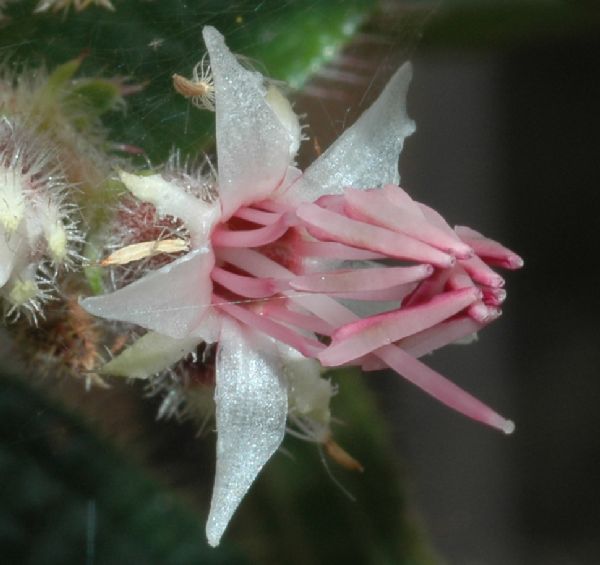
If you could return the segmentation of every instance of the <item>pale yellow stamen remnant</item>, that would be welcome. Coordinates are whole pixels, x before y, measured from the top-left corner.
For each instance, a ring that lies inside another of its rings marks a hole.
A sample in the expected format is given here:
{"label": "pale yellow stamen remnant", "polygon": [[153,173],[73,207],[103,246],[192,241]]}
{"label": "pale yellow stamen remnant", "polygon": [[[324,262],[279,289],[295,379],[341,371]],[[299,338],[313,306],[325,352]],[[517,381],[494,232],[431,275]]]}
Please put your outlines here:
{"label": "pale yellow stamen remnant", "polygon": [[324,441],[324,448],[327,453],[334,461],[348,470],[362,472],[364,471],[364,467],[359,461],[355,459],[330,437]]}
{"label": "pale yellow stamen remnant", "polygon": [[68,242],[67,233],[62,223],[58,221],[49,226],[47,229],[46,237],[50,254],[55,263],[62,263],[66,259],[68,248]]}
{"label": "pale yellow stamen remnant", "polygon": [[10,291],[8,298],[13,305],[20,306],[27,303],[36,297],[39,293],[39,289],[35,281],[27,278],[26,280],[18,281],[14,284]]}
{"label": "pale yellow stamen remnant", "polygon": [[189,246],[187,242],[178,238],[169,239],[136,243],[122,248],[116,251],[100,262],[100,266],[123,265],[138,260],[164,253],[175,253],[184,252],[189,250]]}

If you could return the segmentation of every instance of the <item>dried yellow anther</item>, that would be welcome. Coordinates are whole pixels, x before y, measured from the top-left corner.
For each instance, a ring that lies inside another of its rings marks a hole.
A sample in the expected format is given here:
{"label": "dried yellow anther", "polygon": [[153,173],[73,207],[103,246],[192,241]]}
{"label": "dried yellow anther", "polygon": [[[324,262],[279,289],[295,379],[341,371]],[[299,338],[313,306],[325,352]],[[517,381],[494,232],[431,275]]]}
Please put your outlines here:
{"label": "dried yellow anther", "polygon": [[324,448],[328,455],[337,463],[347,469],[353,471],[363,472],[364,468],[362,464],[348,453],[330,437],[324,441]]}
{"label": "dried yellow anther", "polygon": [[143,242],[132,244],[122,248],[116,251],[100,262],[100,266],[123,265],[138,260],[164,253],[174,253],[185,252],[189,250],[189,246],[187,242],[178,238]]}
{"label": "dried yellow anther", "polygon": [[173,74],[172,77],[173,85],[176,91],[187,98],[206,95],[212,88],[209,84],[188,79],[178,74]]}
{"label": "dried yellow anther", "polygon": [[205,109],[211,111],[215,110],[215,102],[214,83],[210,67],[203,56],[201,61],[195,65],[192,71],[192,76],[191,80],[178,74],[172,74],[173,86],[178,93],[187,98],[190,98],[193,104],[200,109]]}

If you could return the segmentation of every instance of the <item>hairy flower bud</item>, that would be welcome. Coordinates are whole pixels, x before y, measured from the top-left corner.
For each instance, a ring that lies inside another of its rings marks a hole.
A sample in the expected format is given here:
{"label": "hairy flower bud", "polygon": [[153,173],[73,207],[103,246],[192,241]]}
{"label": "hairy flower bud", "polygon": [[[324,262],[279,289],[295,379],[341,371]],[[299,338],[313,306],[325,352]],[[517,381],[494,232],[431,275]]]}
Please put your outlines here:
{"label": "hairy flower bud", "polygon": [[56,275],[62,269],[69,269],[78,258],[78,248],[83,240],[76,221],[74,208],[68,201],[69,191],[74,189],[66,180],[56,153],[47,139],[19,121],[10,119],[5,116],[0,119],[0,291],[7,319],[15,319],[23,312],[34,324],[42,311],[42,304],[51,299]]}

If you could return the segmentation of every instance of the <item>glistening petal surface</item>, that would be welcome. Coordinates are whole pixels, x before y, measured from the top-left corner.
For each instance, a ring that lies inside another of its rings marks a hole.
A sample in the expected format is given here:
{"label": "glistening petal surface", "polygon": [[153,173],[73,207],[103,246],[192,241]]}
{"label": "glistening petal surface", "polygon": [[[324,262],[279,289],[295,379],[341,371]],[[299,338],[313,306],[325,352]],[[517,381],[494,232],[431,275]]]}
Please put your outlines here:
{"label": "glistening petal surface", "polygon": [[223,214],[222,221],[226,220],[241,206],[261,199],[273,192],[284,178],[290,161],[291,138],[287,130],[265,99],[266,91],[261,73],[245,70],[225,45],[223,37],[215,28],[208,26],[202,31],[210,57],[210,62],[214,77],[216,97],[216,130],[220,196]]}
{"label": "glistening petal surface", "polygon": [[281,376],[282,366],[273,342],[242,329],[233,321],[224,318],[217,356],[216,375],[216,392],[217,458],[215,482],[206,532],[209,545],[216,546],[237,507],[260,471],[279,446],[284,436],[287,412],[287,387]]}
{"label": "glistening petal surface", "polygon": [[210,279],[210,272],[214,264],[214,256],[210,248],[200,248],[124,287],[112,293],[82,300],[81,305],[91,314],[111,320],[133,323],[167,336],[180,339],[189,336],[191,331],[198,326],[200,319],[210,305],[212,290]]}
{"label": "glistening petal surface", "polygon": [[411,65],[407,62],[394,74],[379,97],[367,111],[328,148],[307,170],[299,182],[294,185],[293,190],[306,201],[315,200],[322,195],[341,194],[346,187],[361,188],[375,188],[387,184],[399,184],[398,160],[405,138],[415,131],[414,123],[406,114],[406,96],[412,73]]}

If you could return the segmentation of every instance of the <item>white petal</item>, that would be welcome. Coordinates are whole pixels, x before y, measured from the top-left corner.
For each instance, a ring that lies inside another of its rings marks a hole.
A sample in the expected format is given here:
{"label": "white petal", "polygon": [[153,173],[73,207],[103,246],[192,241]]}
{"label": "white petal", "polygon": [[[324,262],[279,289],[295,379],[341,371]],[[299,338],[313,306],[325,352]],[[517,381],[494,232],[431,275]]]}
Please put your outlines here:
{"label": "white petal", "polygon": [[279,446],[284,436],[287,411],[287,387],[280,377],[282,368],[274,344],[261,336],[242,329],[229,319],[224,319],[217,357],[216,374],[216,389],[217,461],[215,482],[206,532],[209,545],[216,546],[237,507],[260,471]]}
{"label": "white petal", "polygon": [[225,45],[223,37],[214,27],[206,26],[202,32],[208,50],[215,83],[216,126],[219,192],[222,206],[223,220],[227,220],[239,206],[263,199],[275,190],[285,175],[290,159],[290,153],[293,140],[287,129],[265,99],[266,91],[261,74],[243,68]]}
{"label": "white petal", "polygon": [[389,184],[399,184],[398,159],[403,146],[404,139],[415,131],[414,123],[406,114],[406,96],[412,73],[411,65],[407,62],[394,74],[374,104],[321,155],[305,172],[304,177],[292,188],[305,200],[315,200],[324,194],[341,194],[346,187],[361,188],[374,188]]}
{"label": "white petal", "polygon": [[91,314],[111,320],[133,323],[161,334],[175,338],[184,338],[189,336],[191,331],[199,325],[202,317],[210,305],[212,292],[210,273],[214,265],[214,254],[206,247],[194,251],[126,286],[110,294],[84,299],[80,304]]}
{"label": "white petal", "polygon": [[299,416],[311,419],[327,428],[330,422],[330,402],[334,392],[330,381],[321,377],[321,366],[316,360],[305,357],[296,350],[280,342],[276,342],[284,365],[284,371],[288,388],[289,416]]}
{"label": "white petal", "polygon": [[286,129],[290,138],[290,159],[294,159],[301,143],[302,135],[301,128],[298,117],[294,111],[290,102],[275,85],[269,85],[266,96],[266,101],[277,116],[282,124]]}
{"label": "white petal", "polygon": [[190,332],[190,337],[195,337],[200,338],[200,340],[210,344],[214,343],[218,341],[221,329],[221,324],[222,316],[211,305],[205,312],[201,320],[199,325]]}
{"label": "white petal", "polygon": [[[25,216],[26,210],[26,202],[23,189],[23,186],[28,180],[14,169],[8,168],[0,164],[0,227],[3,227],[8,233],[12,233],[18,228]],[[15,140],[6,140],[9,147]],[[2,141],[4,144],[5,140],[3,137]],[[16,155],[19,151],[15,149]],[[1,147],[4,151],[5,146]],[[9,149],[8,155],[10,155]]]}
{"label": "white petal", "polygon": [[153,332],[148,332],[116,357],[100,368],[99,374],[130,378],[145,379],[169,367],[193,351],[199,344],[201,340],[195,337],[180,339],[176,339]]}
{"label": "white petal", "polygon": [[143,201],[153,204],[160,215],[171,215],[182,220],[191,234],[194,247],[199,247],[207,241],[211,230],[220,217],[219,203],[206,203],[175,184],[166,180],[160,175],[139,176],[121,171],[119,175],[121,180],[134,196]]}

